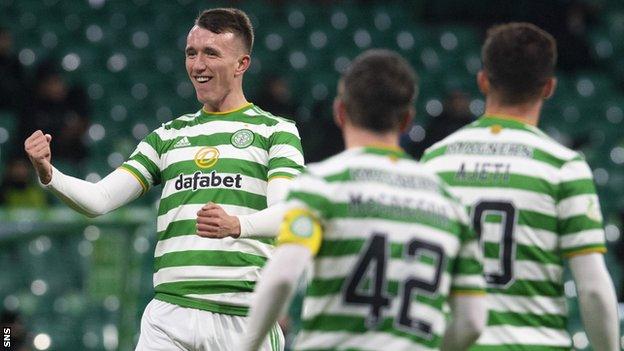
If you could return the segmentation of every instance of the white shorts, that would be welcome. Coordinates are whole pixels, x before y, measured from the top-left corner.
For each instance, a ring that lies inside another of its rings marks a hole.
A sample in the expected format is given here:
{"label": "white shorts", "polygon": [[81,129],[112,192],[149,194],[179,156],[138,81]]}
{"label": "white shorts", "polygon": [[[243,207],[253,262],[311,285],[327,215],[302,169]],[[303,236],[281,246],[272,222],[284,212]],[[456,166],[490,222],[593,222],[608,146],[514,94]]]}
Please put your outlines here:
{"label": "white shorts", "polygon": [[[247,323],[247,317],[222,314],[184,307],[153,299],[147,306],[142,316],[139,340],[135,351],[172,351],[176,350],[193,351],[235,351],[235,346],[240,342],[244,335]],[[284,351],[284,337],[280,328],[277,323],[267,337],[260,350],[265,351]]]}

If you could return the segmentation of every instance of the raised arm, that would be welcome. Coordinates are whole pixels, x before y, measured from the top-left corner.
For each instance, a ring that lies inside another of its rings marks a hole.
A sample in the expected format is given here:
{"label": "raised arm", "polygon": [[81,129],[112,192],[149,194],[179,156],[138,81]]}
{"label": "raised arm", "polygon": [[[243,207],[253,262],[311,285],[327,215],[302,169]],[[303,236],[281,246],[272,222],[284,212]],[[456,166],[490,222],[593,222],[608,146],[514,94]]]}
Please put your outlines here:
{"label": "raised arm", "polygon": [[50,143],[53,137],[38,130],[25,141],[25,150],[35,169],[43,186],[51,191],[71,208],[89,217],[95,217],[111,211],[137,198],[142,193],[143,188],[137,179],[128,172],[120,169],[114,171],[97,183],[93,183],[73,177],[64,174],[52,166],[51,159]]}

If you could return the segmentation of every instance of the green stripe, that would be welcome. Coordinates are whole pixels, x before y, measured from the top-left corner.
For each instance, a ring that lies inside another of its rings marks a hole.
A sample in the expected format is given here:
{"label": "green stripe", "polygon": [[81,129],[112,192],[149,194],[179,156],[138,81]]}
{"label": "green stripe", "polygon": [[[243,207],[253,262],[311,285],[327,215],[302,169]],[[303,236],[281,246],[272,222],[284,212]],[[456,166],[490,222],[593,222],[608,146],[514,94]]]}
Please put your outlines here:
{"label": "green stripe", "polygon": [[488,326],[508,325],[521,327],[525,326],[532,327],[542,327],[556,329],[566,329],[567,323],[567,318],[563,316],[550,314],[537,314],[521,313],[507,312],[489,311],[488,316]]}
{"label": "green stripe", "polygon": [[191,281],[186,281],[163,283],[154,287],[156,293],[171,294],[169,295],[180,296],[191,294],[211,294],[234,293],[240,293],[253,292],[255,285],[255,281],[235,280],[195,280]]}
{"label": "green stripe", "polygon": [[390,333],[393,336],[408,340],[412,342],[432,348],[438,347],[441,340],[440,335],[432,335],[431,339],[424,338],[412,333],[399,330],[395,328],[396,323],[394,318],[384,318],[375,329],[367,328],[366,317],[338,315],[323,314],[307,320],[302,320],[302,330],[309,331],[345,332],[362,334],[369,331]]}
{"label": "green stripe", "polygon": [[520,225],[525,225],[531,227],[535,229],[540,229],[549,231],[555,233],[557,232],[558,225],[558,221],[556,217],[551,216],[537,212],[528,210],[519,210],[518,222],[516,222]]}
{"label": "green stripe", "polygon": [[506,344],[504,345],[480,345],[471,347],[468,351],[571,351],[572,348],[563,346],[562,347],[527,344]]}
{"label": "green stripe", "polygon": [[[231,145],[231,138],[234,133],[222,132],[210,134],[204,134],[197,136],[189,136],[188,139],[192,146],[207,146],[216,147],[222,145]],[[254,133],[254,138],[251,146],[256,147],[268,152],[268,139],[258,133]],[[171,149],[167,150],[171,152]]]}
{"label": "green stripe", "polygon": [[150,188],[150,184],[144,176],[139,170],[132,166],[126,163],[125,163],[120,166],[120,167],[125,169],[135,175],[139,180],[142,184],[143,189],[142,194]]}
{"label": "green stripe", "polygon": [[208,188],[195,191],[189,190],[178,192],[161,199],[158,211],[159,216],[164,214],[173,209],[183,205],[204,204],[211,202],[223,205],[233,205],[250,208],[256,210],[264,210],[267,206],[266,201],[266,197],[241,190],[226,189],[218,188]]}
{"label": "green stripe", "polygon": [[462,178],[458,177],[456,172],[441,172],[437,174],[449,185],[455,187],[493,188],[515,189],[534,192],[548,195],[556,199],[557,191],[557,187],[546,180],[542,178],[516,174],[510,174],[508,178],[504,178],[494,173],[488,173],[488,178],[482,180],[479,176],[479,173],[470,172],[466,172],[466,177]]}
{"label": "green stripe", "polygon": [[[524,245],[522,244],[516,244],[516,253],[515,260],[524,260],[538,262],[544,264],[553,264],[562,265],[561,257],[556,252],[548,251],[538,247]],[[500,244],[489,242],[483,242],[484,250],[484,258],[493,258],[498,259],[500,256]]]}
{"label": "green stripe", "polygon": [[199,171],[205,174],[210,174],[213,170],[217,173],[225,173],[242,174],[242,175],[266,181],[267,179],[267,175],[268,167],[262,164],[251,161],[236,159],[220,158],[213,167],[206,169],[199,168],[193,159],[174,163],[165,168],[162,173],[163,180],[167,181],[176,179],[181,174],[192,174]]}
{"label": "green stripe", "polygon": [[599,221],[595,221],[589,218],[585,215],[579,215],[577,216],[570,217],[560,222],[560,234],[564,235],[571,234],[575,234],[579,232],[587,230],[602,229],[602,223]]}
{"label": "green stripe", "polygon": [[563,296],[563,285],[558,283],[542,281],[516,280],[512,285],[504,289],[492,288],[487,289],[487,293],[496,293],[508,295],[524,296],[528,297],[535,296],[558,297]]}
{"label": "green stripe", "polygon": [[245,306],[237,306],[191,298],[190,297],[178,296],[177,293],[173,295],[168,293],[161,293],[157,292],[155,295],[155,299],[166,302],[183,307],[208,311],[221,314],[241,316],[248,316],[249,307]]}
{"label": "green stripe", "polygon": [[477,260],[473,258],[464,258],[460,257],[456,258],[454,264],[453,263],[454,268],[452,273],[454,274],[469,275],[473,274],[478,275],[483,273],[483,267],[481,263]]}
{"label": "green stripe", "polygon": [[133,160],[141,164],[149,172],[152,177],[154,186],[160,184],[161,180],[161,175],[160,168],[150,159],[146,156],[139,152],[135,155],[130,158],[130,160]]}
{"label": "green stripe", "polygon": [[439,217],[431,214],[427,212],[412,208],[392,206],[388,206],[376,203],[360,203],[362,204],[330,202],[327,198],[322,196],[308,192],[291,190],[288,200],[295,199],[303,202],[315,209],[323,212],[323,217],[327,219],[340,218],[373,218],[408,223],[415,223],[443,231],[458,237],[462,231],[463,227],[460,222],[449,220],[443,220]]}
{"label": "green stripe", "polygon": [[430,151],[429,152],[428,150],[420,160],[420,162],[425,163],[433,159],[443,155],[446,153],[447,147],[448,146],[444,146],[437,148]]}
{"label": "green stripe", "polygon": [[595,195],[596,193],[595,187],[592,179],[580,179],[575,181],[562,182],[559,187],[558,201],[561,201],[567,198],[574,196],[587,194],[591,195]]}
{"label": "green stripe", "polygon": [[590,250],[594,250],[597,252],[606,252],[607,249],[604,243],[594,243],[585,245],[580,246],[576,246],[571,248],[566,248],[561,250],[563,256],[572,256],[576,253],[583,253],[583,251]]}
{"label": "green stripe", "polygon": [[[165,230],[157,232],[158,240],[164,240],[176,237],[188,235],[196,235],[196,225],[197,223],[195,219],[191,219],[187,220],[180,220],[169,223],[169,224]],[[274,245],[275,237],[249,236],[238,240],[247,240],[245,239],[255,240],[261,242],[265,244]]]}
{"label": "green stripe", "polygon": [[[162,155],[162,150],[163,150],[168,146],[168,142],[164,142],[157,133],[156,131],[153,131],[144,138],[143,141],[149,145],[155,150],[159,157]],[[175,141],[171,141],[172,144]]]}
{"label": "green stripe", "polygon": [[297,149],[301,153],[303,154],[302,146],[301,145],[301,141],[299,137],[292,133],[284,131],[278,131],[271,134],[270,139],[270,145],[274,146],[275,145],[289,145]]}
{"label": "green stripe", "polygon": [[304,169],[303,165],[297,163],[291,159],[286,157],[275,157],[270,159],[268,165],[268,169],[282,168],[291,168],[296,170],[301,171]]}
{"label": "green stripe", "polygon": [[297,178],[298,172],[294,170],[293,171],[292,173],[284,172],[285,171],[273,172],[269,171],[269,181],[273,178],[280,177],[284,177],[292,179]]}
{"label": "green stripe", "polygon": [[239,267],[247,267],[252,266],[263,267],[268,258],[257,255],[235,251],[207,250],[190,250],[188,251],[183,251],[167,253],[154,259],[154,272],[166,267],[201,266],[216,266]]}
{"label": "green stripe", "polygon": [[384,156],[403,159],[413,160],[413,158],[403,150],[401,149],[398,150],[382,148],[372,147],[365,147],[361,150],[366,154],[370,154],[373,155]]}

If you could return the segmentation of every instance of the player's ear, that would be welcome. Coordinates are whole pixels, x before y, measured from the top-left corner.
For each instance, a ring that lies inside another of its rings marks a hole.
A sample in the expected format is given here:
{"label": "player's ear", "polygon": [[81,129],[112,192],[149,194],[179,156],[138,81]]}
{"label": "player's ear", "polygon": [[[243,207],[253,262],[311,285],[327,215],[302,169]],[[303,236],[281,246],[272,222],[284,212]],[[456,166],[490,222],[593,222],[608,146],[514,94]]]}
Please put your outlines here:
{"label": "player's ear", "polygon": [[479,89],[484,96],[488,96],[490,89],[490,84],[489,79],[486,72],[484,70],[480,70],[477,75],[477,84],[479,88]]}
{"label": "player's ear", "polygon": [[416,112],[414,106],[410,106],[408,111],[406,112],[401,121],[399,126],[401,128],[399,129],[400,133],[405,133],[409,128],[410,127]]}
{"label": "player's ear", "polygon": [[334,100],[333,105],[333,115],[335,124],[341,129],[344,127],[345,121],[345,114],[346,110],[345,109],[344,102],[338,97],[337,96]]}
{"label": "player's ear", "polygon": [[548,80],[544,86],[543,90],[542,95],[544,99],[548,99],[552,97],[556,89],[557,84],[557,80],[556,77],[553,77],[548,79]]}
{"label": "player's ear", "polygon": [[245,73],[248,68],[250,67],[251,61],[250,55],[246,54],[238,58],[237,65],[237,67],[235,72],[235,76],[239,76]]}

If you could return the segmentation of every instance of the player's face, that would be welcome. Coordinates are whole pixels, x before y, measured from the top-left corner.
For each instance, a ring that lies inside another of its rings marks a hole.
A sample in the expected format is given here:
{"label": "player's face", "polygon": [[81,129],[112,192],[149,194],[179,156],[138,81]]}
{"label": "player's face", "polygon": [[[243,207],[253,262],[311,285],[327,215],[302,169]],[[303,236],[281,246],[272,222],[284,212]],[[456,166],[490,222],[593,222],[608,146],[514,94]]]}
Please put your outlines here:
{"label": "player's face", "polygon": [[240,82],[237,86],[236,79],[242,75],[240,68],[241,60],[248,55],[243,52],[241,40],[230,32],[214,33],[209,30],[194,26],[189,32],[185,51],[187,72],[196,91],[197,99],[205,105],[218,107],[234,89],[240,88]]}

